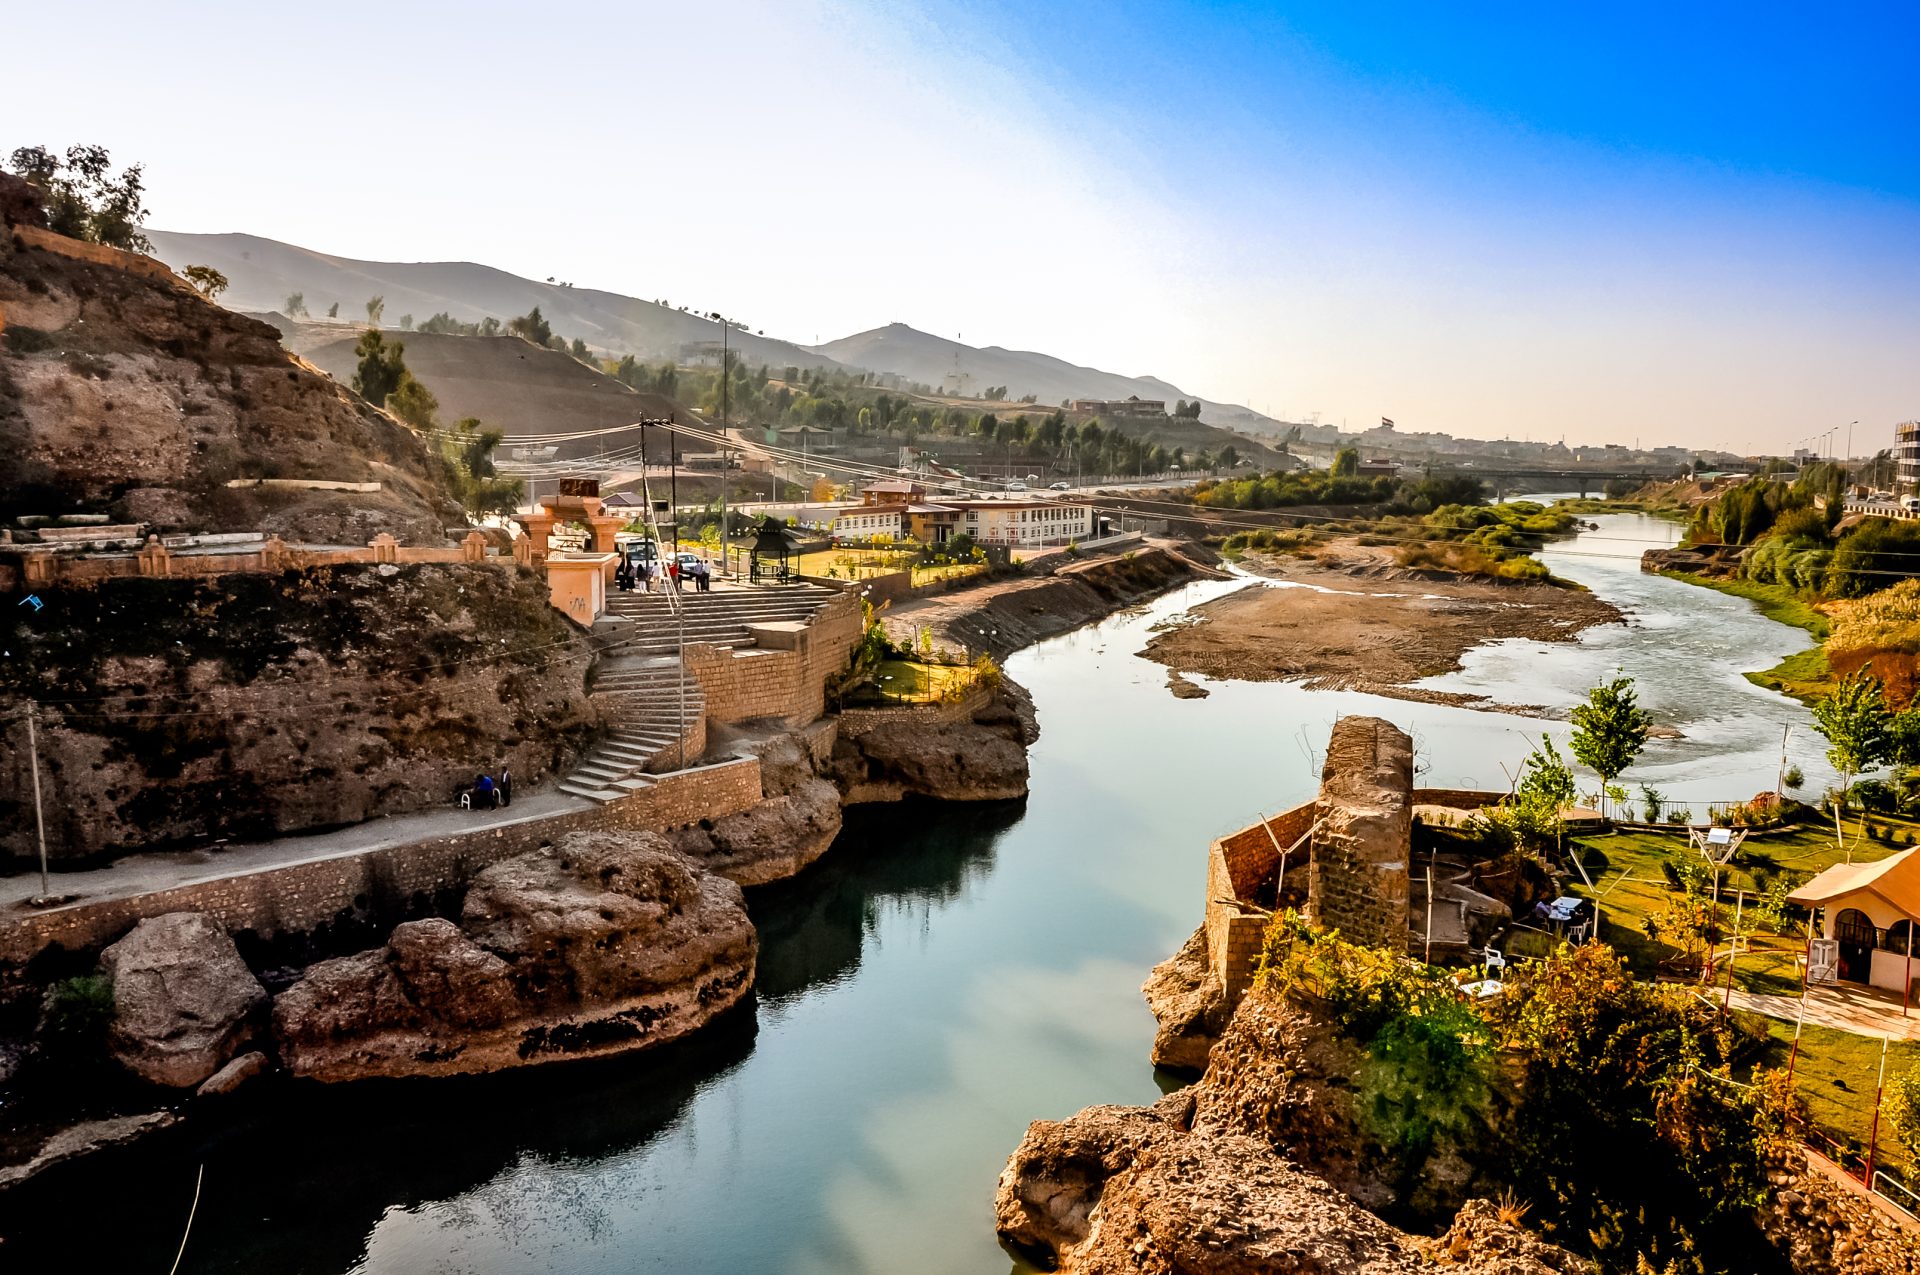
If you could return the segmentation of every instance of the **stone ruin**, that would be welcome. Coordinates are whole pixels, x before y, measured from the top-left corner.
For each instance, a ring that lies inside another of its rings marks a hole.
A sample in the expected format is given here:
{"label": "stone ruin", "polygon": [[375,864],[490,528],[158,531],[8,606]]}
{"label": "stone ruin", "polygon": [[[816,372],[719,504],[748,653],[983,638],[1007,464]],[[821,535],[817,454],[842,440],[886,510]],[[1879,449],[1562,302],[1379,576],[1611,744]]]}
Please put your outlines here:
{"label": "stone ruin", "polygon": [[1407,950],[1413,799],[1413,744],[1407,733],[1379,718],[1355,716],[1338,720],[1330,736],[1315,815],[1317,829],[1312,836],[1306,914],[1315,925],[1336,930],[1353,942],[1394,951]]}

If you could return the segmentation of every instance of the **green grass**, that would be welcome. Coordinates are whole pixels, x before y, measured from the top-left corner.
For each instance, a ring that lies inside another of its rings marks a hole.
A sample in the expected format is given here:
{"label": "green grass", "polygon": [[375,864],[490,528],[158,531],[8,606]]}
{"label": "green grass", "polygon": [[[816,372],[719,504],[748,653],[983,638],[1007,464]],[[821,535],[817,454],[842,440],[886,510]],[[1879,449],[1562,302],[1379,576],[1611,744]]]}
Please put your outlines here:
{"label": "green grass", "polygon": [[975,678],[975,670],[967,665],[924,664],[916,661],[889,659],[878,664],[874,676],[874,685],[886,701],[906,700],[926,702],[937,701],[944,694],[971,686]]}
{"label": "green grass", "polygon": [[[1882,1040],[1809,1024],[1802,1028],[1797,1058],[1792,1048],[1795,1023],[1776,1019],[1742,1014],[1743,1021],[1764,1023],[1768,1040],[1753,1066],[1784,1069],[1793,1056],[1795,1093],[1806,1106],[1810,1123],[1852,1152],[1847,1167],[1857,1169],[1873,1135],[1873,1107],[1881,1062]],[[1912,1168],[1898,1146],[1882,1113],[1875,1165],[1901,1171],[1912,1182]],[[1886,1075],[1889,1083],[1905,1069],[1920,1064],[1920,1043],[1895,1041],[1886,1049]]]}
{"label": "green grass", "polygon": [[1743,674],[1747,680],[1761,687],[1781,693],[1809,705],[1832,694],[1837,681],[1831,669],[1824,647],[1818,646],[1793,654],[1771,669]]}
{"label": "green grass", "polygon": [[[1602,903],[1602,938],[1625,958],[1637,977],[1652,978],[1675,950],[1647,936],[1644,920],[1671,894],[1660,865],[1665,860],[1697,855],[1684,835],[1631,832],[1582,837],[1574,843],[1595,880]],[[1863,1156],[1869,1139],[1881,1040],[1809,1024],[1804,1028],[1795,1065],[1795,1087],[1814,1125]],[[1732,921],[1735,890],[1754,888],[1754,868],[1789,874],[1800,881],[1845,858],[1829,825],[1802,824],[1786,834],[1752,842],[1723,874],[1721,895],[1726,923]],[[1779,935],[1762,930],[1733,964],[1734,985],[1750,992],[1794,996],[1801,992],[1799,958],[1804,930]],[[1796,1024],[1755,1014],[1740,1016],[1766,1032],[1767,1042],[1751,1065],[1785,1068]],[[1545,935],[1516,930],[1507,937],[1507,950],[1512,956],[1544,955],[1553,942]],[[1896,1042],[1888,1052],[1888,1079],[1907,1066],[1920,1065],[1920,1044]],[[1861,838],[1853,847],[1854,862],[1878,860],[1900,848],[1883,839]],[[1880,1164],[1909,1170],[1882,1121]],[[1920,823],[1874,815],[1874,825],[1911,833]],[[1572,893],[1592,897],[1584,885],[1574,884]],[[1857,826],[1849,822],[1846,833],[1852,838]]]}

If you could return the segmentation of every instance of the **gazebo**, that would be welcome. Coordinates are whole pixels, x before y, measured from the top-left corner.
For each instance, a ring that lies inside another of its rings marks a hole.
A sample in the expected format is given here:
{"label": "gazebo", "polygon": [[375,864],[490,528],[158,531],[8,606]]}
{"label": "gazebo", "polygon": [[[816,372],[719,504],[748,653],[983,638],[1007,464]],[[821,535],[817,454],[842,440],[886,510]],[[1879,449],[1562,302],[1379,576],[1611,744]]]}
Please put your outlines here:
{"label": "gazebo", "polygon": [[778,518],[769,515],[764,517],[750,552],[749,569],[749,583],[790,583],[795,575],[791,562],[799,542],[798,534]]}
{"label": "gazebo", "polygon": [[1919,846],[1875,862],[1836,865],[1826,869],[1788,896],[1789,902],[1824,910],[1820,935],[1812,940],[1809,953],[1809,981],[1838,981],[1869,985],[1910,995],[1916,968],[1916,924],[1920,924],[1920,850]]}

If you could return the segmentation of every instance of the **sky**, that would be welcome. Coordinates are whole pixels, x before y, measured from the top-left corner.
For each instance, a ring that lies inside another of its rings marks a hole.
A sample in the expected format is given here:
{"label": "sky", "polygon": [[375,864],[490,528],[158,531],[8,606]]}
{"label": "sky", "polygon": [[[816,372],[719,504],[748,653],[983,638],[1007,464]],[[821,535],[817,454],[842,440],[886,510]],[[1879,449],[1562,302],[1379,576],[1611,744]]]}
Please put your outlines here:
{"label": "sky", "polygon": [[1034,349],[1293,419],[1503,437],[1781,451],[1856,420],[1854,450],[1866,455],[1920,408],[1920,98],[1911,89],[1920,11],[1906,4],[1280,4],[886,0],[738,0],[730,5],[341,3],[324,7],[100,2],[90,8],[84,45],[57,6],[9,14],[15,48],[0,145],[98,143],[147,168],[152,225],[173,231],[245,231],[348,257],[470,261],[732,315],[770,334],[810,344],[896,321],[972,344]]}

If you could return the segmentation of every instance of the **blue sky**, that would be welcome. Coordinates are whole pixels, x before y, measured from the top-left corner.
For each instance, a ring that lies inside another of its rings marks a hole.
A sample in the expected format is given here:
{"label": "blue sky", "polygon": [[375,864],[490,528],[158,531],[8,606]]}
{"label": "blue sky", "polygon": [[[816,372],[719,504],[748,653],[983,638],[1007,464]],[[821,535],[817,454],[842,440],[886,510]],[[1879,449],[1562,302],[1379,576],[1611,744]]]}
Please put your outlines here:
{"label": "blue sky", "polygon": [[0,143],[98,141],[149,165],[155,225],[181,230],[245,230],[348,256],[467,260],[735,313],[770,332],[809,342],[896,320],[971,342],[1034,348],[1291,416],[1481,434],[1776,449],[1857,418],[1857,450],[1920,410],[1920,121],[1909,70],[1920,22],[1911,6],[1174,4],[797,0],[726,6],[347,4],[290,12],[218,0],[172,7],[103,2],[84,51],[44,6],[9,19],[31,61],[18,67]]}

